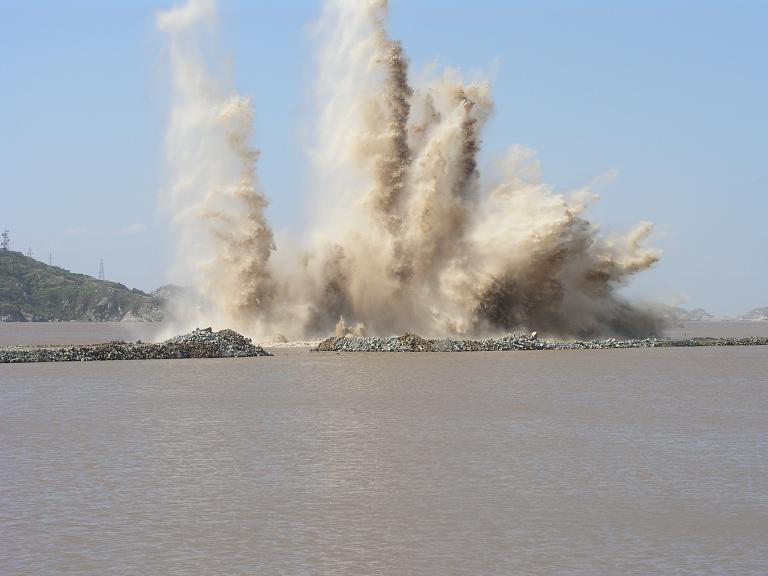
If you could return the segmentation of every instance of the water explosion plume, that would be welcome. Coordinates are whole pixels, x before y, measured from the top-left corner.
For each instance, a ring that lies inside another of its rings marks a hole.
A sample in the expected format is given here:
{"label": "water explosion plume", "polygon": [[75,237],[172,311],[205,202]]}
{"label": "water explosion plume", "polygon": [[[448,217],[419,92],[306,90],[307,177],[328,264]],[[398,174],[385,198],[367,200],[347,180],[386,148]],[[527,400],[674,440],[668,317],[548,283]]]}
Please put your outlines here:
{"label": "water explosion plume", "polygon": [[171,180],[163,198],[173,211],[178,240],[179,267],[194,274],[194,283],[202,297],[214,305],[206,306],[206,314],[212,322],[243,327],[250,324],[249,318],[268,318],[275,295],[275,285],[268,264],[274,247],[273,235],[264,214],[267,201],[257,178],[256,165],[259,153],[249,147],[253,110],[249,99],[227,92],[210,72],[199,41],[200,34],[210,28],[216,15],[214,0],[190,0],[186,5],[157,14],[157,26],[169,37],[173,103],[166,142],[167,158]]}
{"label": "water explosion plume", "polygon": [[458,71],[448,70],[416,83],[411,81],[403,45],[387,36],[385,0],[329,0],[318,25],[318,113],[316,143],[312,151],[312,229],[300,254],[271,258],[273,239],[263,213],[266,202],[254,173],[256,154],[247,147],[251,123],[250,102],[237,96],[220,97],[194,44],[196,27],[213,13],[213,4],[200,0],[160,15],[158,24],[169,33],[175,92],[168,142],[175,183],[170,192],[186,246],[201,221],[208,227],[206,258],[195,257],[200,289],[210,304],[209,313],[215,321],[232,320],[262,336],[279,330],[295,338],[352,330],[380,335],[413,330],[428,335],[483,334],[532,328],[559,335],[645,335],[658,329],[656,318],[624,301],[616,292],[634,274],[656,263],[659,253],[642,245],[651,228],[645,222],[623,237],[607,239],[583,216],[590,192],[585,189],[566,197],[542,183],[532,152],[512,146],[489,179],[481,179],[478,162],[483,126],[494,111],[489,83],[466,83]]}

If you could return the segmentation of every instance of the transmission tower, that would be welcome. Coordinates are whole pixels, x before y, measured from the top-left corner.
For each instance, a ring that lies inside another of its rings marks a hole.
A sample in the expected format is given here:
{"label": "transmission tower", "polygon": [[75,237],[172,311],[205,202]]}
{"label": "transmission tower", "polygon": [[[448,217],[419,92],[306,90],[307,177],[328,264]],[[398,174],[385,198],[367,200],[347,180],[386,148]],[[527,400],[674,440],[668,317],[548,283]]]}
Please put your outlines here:
{"label": "transmission tower", "polygon": [[33,253],[30,245],[27,252],[27,257],[32,258],[33,258]]}
{"label": "transmission tower", "polygon": [[0,245],[0,246],[3,251],[8,251],[10,248],[10,240],[9,233],[8,229],[5,229],[2,234],[2,241]]}
{"label": "transmission tower", "polygon": [[98,276],[99,280],[105,280],[104,263],[103,259],[101,259],[100,262],[99,270],[99,274]]}

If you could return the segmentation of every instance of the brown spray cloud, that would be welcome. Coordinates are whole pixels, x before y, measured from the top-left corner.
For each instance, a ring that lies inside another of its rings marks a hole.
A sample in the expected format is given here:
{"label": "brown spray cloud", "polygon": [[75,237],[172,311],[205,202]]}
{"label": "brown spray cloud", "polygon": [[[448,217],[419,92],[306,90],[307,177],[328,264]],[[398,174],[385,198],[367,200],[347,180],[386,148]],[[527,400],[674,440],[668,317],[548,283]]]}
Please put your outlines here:
{"label": "brown spray cloud", "polygon": [[328,0],[315,32],[319,42],[316,135],[312,151],[311,230],[278,251],[264,212],[267,201],[256,176],[257,153],[247,146],[252,124],[251,102],[224,90],[206,65],[197,42],[201,29],[216,17],[213,0],[191,0],[185,5],[158,15],[158,27],[168,34],[174,83],[173,104],[167,142],[170,184],[163,196],[173,213],[181,248],[177,269],[192,271],[199,298],[181,314],[189,322],[233,326],[261,338],[280,332],[294,339],[322,336],[335,331],[380,334],[412,331],[432,336],[490,334],[520,329],[537,330],[565,336],[646,335],[659,329],[656,318],[624,301],[616,292],[635,274],[655,264],[659,253],[642,245],[651,228],[644,223],[624,237],[607,239],[584,217],[588,190],[564,197],[542,183],[533,153],[513,146],[488,179],[481,177],[478,163],[483,127],[494,110],[489,83],[467,83],[452,69],[413,84],[402,45],[387,36],[384,0]]}

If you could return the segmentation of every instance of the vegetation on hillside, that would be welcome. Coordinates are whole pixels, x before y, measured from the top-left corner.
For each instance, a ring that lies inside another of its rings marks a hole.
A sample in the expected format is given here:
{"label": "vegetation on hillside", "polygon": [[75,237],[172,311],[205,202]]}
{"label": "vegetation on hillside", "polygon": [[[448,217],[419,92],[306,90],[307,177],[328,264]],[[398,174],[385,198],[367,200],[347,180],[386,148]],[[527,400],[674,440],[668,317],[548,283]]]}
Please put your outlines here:
{"label": "vegetation on hillside", "polygon": [[111,321],[134,320],[157,321],[163,318],[159,299],[136,289],[130,289],[119,283],[104,281],[82,274],[76,274],[62,268],[45,264],[17,252],[0,250],[0,321],[51,321],[55,320],[98,321]]}

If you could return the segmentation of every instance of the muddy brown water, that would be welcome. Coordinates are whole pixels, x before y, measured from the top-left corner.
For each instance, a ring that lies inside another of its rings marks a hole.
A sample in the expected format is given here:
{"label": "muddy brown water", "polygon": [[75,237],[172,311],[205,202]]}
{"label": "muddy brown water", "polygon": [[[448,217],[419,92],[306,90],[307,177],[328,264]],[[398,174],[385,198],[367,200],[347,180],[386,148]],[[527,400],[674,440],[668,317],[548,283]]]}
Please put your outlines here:
{"label": "muddy brown water", "polygon": [[[444,354],[324,354],[284,348],[271,358],[21,365],[0,365],[0,574],[180,574],[474,575],[543,574],[768,574],[768,347]],[[7,343],[50,343],[49,324],[13,333],[0,324],[0,337]],[[118,326],[68,325],[66,339],[79,330],[84,342],[125,329]],[[689,335],[744,336],[732,324],[724,332]]]}

